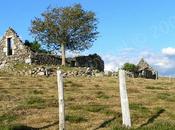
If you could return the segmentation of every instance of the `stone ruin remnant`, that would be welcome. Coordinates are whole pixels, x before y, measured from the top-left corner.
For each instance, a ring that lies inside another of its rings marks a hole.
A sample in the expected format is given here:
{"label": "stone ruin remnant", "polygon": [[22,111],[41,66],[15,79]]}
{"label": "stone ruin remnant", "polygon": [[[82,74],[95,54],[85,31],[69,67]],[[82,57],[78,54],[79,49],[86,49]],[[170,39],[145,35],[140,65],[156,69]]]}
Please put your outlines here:
{"label": "stone ruin remnant", "polygon": [[[9,27],[0,41],[0,68],[4,68],[2,67],[6,65],[5,64],[12,62],[20,62],[28,64],[48,65],[61,65],[61,57],[57,55],[46,54],[42,53],[33,52],[30,48],[31,47],[26,46],[22,40],[20,38],[13,28]],[[99,55],[95,54],[87,56],[80,56],[72,58],[67,58],[66,61],[69,67],[89,67],[93,69],[96,69],[100,71],[104,71],[104,62]]]}

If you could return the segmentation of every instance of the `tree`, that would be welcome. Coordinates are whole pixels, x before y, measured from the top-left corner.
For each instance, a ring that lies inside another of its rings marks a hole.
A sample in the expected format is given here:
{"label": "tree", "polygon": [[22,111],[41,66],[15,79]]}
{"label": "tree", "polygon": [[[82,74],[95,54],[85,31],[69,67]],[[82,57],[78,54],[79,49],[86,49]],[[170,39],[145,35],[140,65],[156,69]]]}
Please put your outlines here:
{"label": "tree", "polygon": [[133,64],[129,63],[125,63],[123,67],[124,70],[131,72],[136,72],[137,68],[137,66]]}
{"label": "tree", "polygon": [[61,49],[62,61],[62,63],[63,67],[66,63],[65,58],[65,51],[68,50],[73,51],[77,50],[78,51],[82,51],[91,47],[93,42],[95,41],[98,33],[97,30],[97,26],[98,22],[96,18],[95,13],[88,11],[83,10],[80,4],[75,4],[77,5],[67,7],[55,8],[48,8],[46,11],[41,14],[41,18],[37,18],[37,16],[32,22],[30,31],[35,37],[35,38],[43,43],[48,45],[52,47],[54,47],[54,49],[59,50]]}
{"label": "tree", "polygon": [[52,52],[45,50],[47,49],[43,49],[39,43],[38,41],[29,42],[28,40],[25,40],[24,45],[28,46],[33,52],[44,53],[50,54]]}

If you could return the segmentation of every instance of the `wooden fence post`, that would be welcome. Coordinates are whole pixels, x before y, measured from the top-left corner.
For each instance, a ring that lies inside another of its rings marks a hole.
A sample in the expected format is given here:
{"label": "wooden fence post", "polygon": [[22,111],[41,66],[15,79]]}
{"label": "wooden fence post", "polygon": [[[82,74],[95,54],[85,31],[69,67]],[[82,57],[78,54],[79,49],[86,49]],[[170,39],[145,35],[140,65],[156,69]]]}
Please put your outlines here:
{"label": "wooden fence post", "polygon": [[169,82],[173,81],[172,80],[172,77],[170,75],[169,77]]}
{"label": "wooden fence post", "polygon": [[125,72],[124,70],[119,70],[119,81],[120,95],[121,105],[122,115],[123,125],[127,127],[131,127],[131,122],[130,115],[129,106],[127,92],[126,87]]}
{"label": "wooden fence post", "polygon": [[156,71],[156,80],[158,80],[158,71]]}
{"label": "wooden fence post", "polygon": [[65,117],[64,102],[64,93],[63,78],[60,70],[58,68],[57,73],[57,78],[58,90],[58,94],[59,108],[59,130],[65,130]]}

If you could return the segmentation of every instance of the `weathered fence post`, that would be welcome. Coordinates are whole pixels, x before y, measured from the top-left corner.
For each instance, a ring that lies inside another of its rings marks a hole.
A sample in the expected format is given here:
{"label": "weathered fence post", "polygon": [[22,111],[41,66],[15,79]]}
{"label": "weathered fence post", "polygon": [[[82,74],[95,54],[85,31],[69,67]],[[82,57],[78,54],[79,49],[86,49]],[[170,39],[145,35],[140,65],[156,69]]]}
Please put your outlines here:
{"label": "weathered fence post", "polygon": [[173,81],[172,80],[171,74],[169,77],[169,82]]}
{"label": "weathered fence post", "polygon": [[158,71],[156,71],[156,80],[158,80]]}
{"label": "weathered fence post", "polygon": [[129,106],[127,93],[126,86],[125,75],[125,71],[123,70],[119,70],[119,83],[120,93],[121,105],[122,115],[123,125],[127,127],[131,127],[131,122],[130,115]]}
{"label": "weathered fence post", "polygon": [[65,130],[65,117],[64,102],[64,93],[63,78],[60,70],[58,68],[57,73],[57,78],[58,90],[58,94],[59,108],[59,130]]}

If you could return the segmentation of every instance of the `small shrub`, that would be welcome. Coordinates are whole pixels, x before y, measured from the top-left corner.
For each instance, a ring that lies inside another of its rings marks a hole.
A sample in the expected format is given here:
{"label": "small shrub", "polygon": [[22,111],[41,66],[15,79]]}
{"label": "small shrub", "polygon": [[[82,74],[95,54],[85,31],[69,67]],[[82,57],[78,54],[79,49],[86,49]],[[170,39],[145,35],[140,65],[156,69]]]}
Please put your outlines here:
{"label": "small shrub", "polygon": [[130,72],[134,72],[137,71],[137,66],[134,64],[129,63],[125,63],[123,66],[123,69]]}

